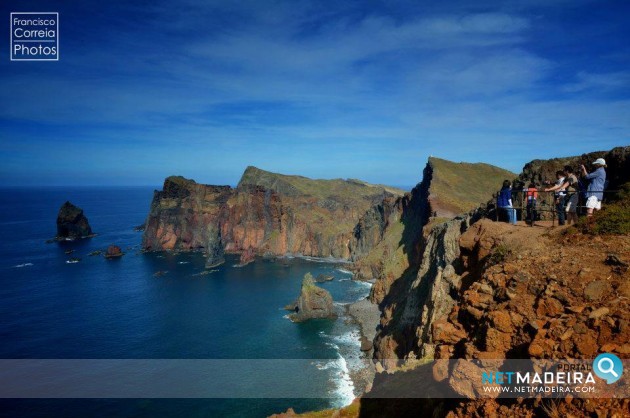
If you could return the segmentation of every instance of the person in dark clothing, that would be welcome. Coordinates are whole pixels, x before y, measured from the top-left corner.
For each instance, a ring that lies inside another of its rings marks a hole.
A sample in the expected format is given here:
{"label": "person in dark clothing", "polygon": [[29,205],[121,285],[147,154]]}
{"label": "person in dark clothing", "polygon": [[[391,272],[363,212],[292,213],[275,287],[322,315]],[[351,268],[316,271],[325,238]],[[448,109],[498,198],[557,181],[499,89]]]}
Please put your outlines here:
{"label": "person in dark clothing", "polygon": [[526,203],[527,219],[531,226],[533,225],[537,217],[537,213],[536,209],[538,196],[538,192],[535,183],[530,183],[528,187],[524,190],[525,194]]}
{"label": "person in dark clothing", "polygon": [[503,181],[503,186],[497,197],[497,206],[501,209],[507,213],[508,221],[511,225],[516,225],[516,211],[513,207],[512,202],[512,196],[511,183],[507,180]]}
{"label": "person in dark clothing", "polygon": [[554,186],[545,189],[545,192],[555,191],[555,198],[556,210],[558,217],[558,221],[559,225],[565,225],[566,208],[565,210],[566,188],[565,174],[563,170],[556,171],[556,176],[557,180]]}

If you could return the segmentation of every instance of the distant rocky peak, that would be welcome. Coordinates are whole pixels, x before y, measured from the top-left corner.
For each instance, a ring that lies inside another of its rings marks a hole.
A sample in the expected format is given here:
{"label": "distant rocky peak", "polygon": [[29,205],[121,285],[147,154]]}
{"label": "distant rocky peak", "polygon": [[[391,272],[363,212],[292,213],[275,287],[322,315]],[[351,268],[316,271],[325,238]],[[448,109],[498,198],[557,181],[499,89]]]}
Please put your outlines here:
{"label": "distant rocky peak", "polygon": [[168,198],[184,198],[190,195],[190,188],[197,184],[194,180],[188,179],[181,176],[170,176],[165,179],[163,189],[163,197]]}

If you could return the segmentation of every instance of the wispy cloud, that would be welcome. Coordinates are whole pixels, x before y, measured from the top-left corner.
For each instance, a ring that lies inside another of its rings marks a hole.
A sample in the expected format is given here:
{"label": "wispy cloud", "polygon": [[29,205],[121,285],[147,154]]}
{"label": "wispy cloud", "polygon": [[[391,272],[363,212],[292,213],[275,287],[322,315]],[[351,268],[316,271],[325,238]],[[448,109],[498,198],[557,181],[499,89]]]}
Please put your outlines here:
{"label": "wispy cloud", "polygon": [[[128,170],[132,178],[155,179],[177,172],[206,181],[236,182],[242,166],[255,163],[280,171],[290,170],[320,177],[361,176],[373,181],[411,183],[418,180],[424,158],[430,153],[460,160],[483,160],[517,170],[529,158],[559,154],[554,150],[544,150],[555,137],[570,140],[575,153],[629,142],[628,73],[601,57],[596,71],[564,48],[556,50],[541,41],[549,30],[580,30],[580,14],[574,23],[557,20],[553,4],[522,3],[519,8],[472,2],[444,5],[408,3],[368,6],[361,1],[335,5],[312,2],[186,2],[156,2],[142,7],[123,1],[101,10],[94,28],[83,19],[93,9],[88,2],[62,12],[71,33],[64,34],[63,59],[57,67],[31,66],[24,71],[0,62],[0,120],[6,121],[0,131],[4,138],[20,138],[0,159],[10,169],[0,173],[5,182],[31,158],[36,171],[50,155],[40,145],[46,141],[64,145],[55,158],[69,166],[80,156],[94,155],[93,178],[110,167]],[[601,44],[574,44],[574,49],[599,56],[619,54],[619,48],[603,51]],[[587,16],[590,5],[575,5]],[[360,154],[362,163],[348,163]],[[607,29],[620,36],[618,26]],[[319,158],[313,166],[303,163]],[[112,151],[124,147],[124,155]]]}

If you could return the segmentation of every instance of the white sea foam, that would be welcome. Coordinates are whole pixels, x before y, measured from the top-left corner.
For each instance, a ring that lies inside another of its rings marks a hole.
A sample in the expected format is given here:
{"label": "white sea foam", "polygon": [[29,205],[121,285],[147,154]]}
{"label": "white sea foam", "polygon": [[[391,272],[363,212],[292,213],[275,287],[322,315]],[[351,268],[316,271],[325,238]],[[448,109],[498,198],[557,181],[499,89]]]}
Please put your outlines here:
{"label": "white sea foam", "polygon": [[336,350],[339,350],[339,346],[336,344],[332,342],[327,342],[323,343],[327,346],[328,346]]}
{"label": "white sea foam", "polygon": [[368,282],[364,281],[356,280],[355,283],[359,286],[364,287],[370,289],[373,287],[373,283]]}
{"label": "white sea foam", "polygon": [[337,268],[336,270],[344,274],[353,275],[354,273],[348,270],[341,268]]}
{"label": "white sea foam", "polygon": [[179,264],[183,264],[181,265],[185,264],[189,264],[191,262],[187,261],[181,261],[179,262],[177,263]]}
{"label": "white sea foam", "polygon": [[335,407],[340,408],[351,404],[355,397],[354,390],[354,384],[350,376],[350,373],[345,359],[340,354],[338,359],[334,361],[334,366],[338,371],[334,379],[334,383],[336,387],[334,391],[336,400],[334,401]]}
{"label": "white sea foam", "polygon": [[314,365],[320,370],[330,370],[332,374],[331,378],[331,382],[334,386],[330,393],[334,399],[333,403],[335,408],[340,408],[348,405],[355,399],[355,387],[350,374],[350,369],[348,363],[341,353],[342,349],[340,346],[343,346],[345,352],[348,348],[353,352],[359,350],[360,344],[359,338],[360,334],[358,330],[353,330],[341,335],[335,336],[328,335],[322,331],[318,333],[320,337],[326,340],[325,345],[334,349],[338,357],[324,362],[318,362]]}
{"label": "white sea foam", "polygon": [[344,334],[337,336],[332,337],[333,341],[337,342],[343,345],[359,347],[360,345],[360,332],[357,330],[353,330]]}
{"label": "white sea foam", "polygon": [[33,263],[27,262],[28,263],[19,264],[14,266],[14,268],[18,268],[29,267],[34,265]]}

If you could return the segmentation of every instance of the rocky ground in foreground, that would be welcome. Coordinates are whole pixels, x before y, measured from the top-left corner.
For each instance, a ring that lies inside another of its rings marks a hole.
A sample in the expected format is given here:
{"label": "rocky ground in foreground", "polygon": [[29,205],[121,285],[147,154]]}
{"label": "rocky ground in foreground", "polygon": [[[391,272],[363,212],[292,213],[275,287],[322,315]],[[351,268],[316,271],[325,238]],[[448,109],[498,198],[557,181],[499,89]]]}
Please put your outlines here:
{"label": "rocky ground in foreground", "polygon": [[[461,265],[463,269],[457,302],[443,320],[433,322],[431,329],[436,359],[487,359],[520,358],[552,359],[575,358],[592,359],[600,352],[612,352],[623,358],[630,358],[630,235],[595,236],[579,232],[574,228],[517,227],[482,219],[470,227],[459,239]],[[415,416],[419,415],[459,417],[478,416],[582,416],[615,417],[630,416],[630,399],[607,399],[515,400],[398,400],[370,399],[366,397],[347,409],[339,411],[322,411],[304,416]],[[451,379],[453,371],[435,368],[402,368],[392,374],[385,372],[377,374],[371,396],[376,396],[400,385],[407,387],[420,384],[445,385],[461,395],[474,396],[475,386],[457,387],[457,379]]]}

